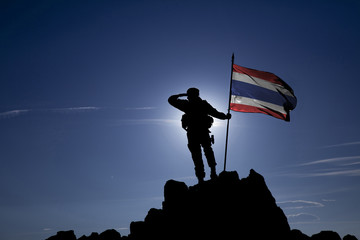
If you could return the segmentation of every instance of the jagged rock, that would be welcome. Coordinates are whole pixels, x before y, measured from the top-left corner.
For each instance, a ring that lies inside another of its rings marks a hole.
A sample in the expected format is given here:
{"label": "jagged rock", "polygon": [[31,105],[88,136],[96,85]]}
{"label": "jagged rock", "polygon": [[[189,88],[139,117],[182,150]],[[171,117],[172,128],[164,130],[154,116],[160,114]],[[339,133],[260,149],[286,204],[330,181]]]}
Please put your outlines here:
{"label": "jagged rock", "polygon": [[178,209],[182,207],[186,204],[186,201],[188,189],[187,185],[183,182],[179,182],[174,180],[170,180],[168,181],[167,181],[164,187],[164,195],[163,210],[167,211],[171,211],[174,209]]}
{"label": "jagged rock", "polygon": [[132,221],[130,225],[130,233],[129,237],[132,239],[146,239],[147,227],[147,225],[142,221]]}
{"label": "jagged rock", "polygon": [[121,237],[120,233],[113,229],[110,229],[105,231],[100,234],[94,232],[89,236],[88,237],[84,235],[77,240],[120,240],[121,238]]}
{"label": "jagged rock", "polygon": [[85,236],[85,235],[79,238],[78,240],[99,240],[99,234],[96,232],[92,232],[91,235],[87,236]]}
{"label": "jagged rock", "polygon": [[164,196],[163,209],[150,209],[146,217],[144,222],[131,222],[129,238],[134,239],[189,239],[204,239],[208,238],[213,239],[287,239],[290,233],[290,228],[283,212],[277,205],[262,176],[251,169],[250,174],[247,178],[240,180],[238,176],[237,172],[222,172],[216,180],[207,181],[200,185],[196,185],[188,188],[185,183],[173,180],[169,180],[165,185],[164,190]]}
{"label": "jagged rock", "polygon": [[337,233],[333,231],[321,231],[320,233],[312,235],[311,238],[311,240],[341,240],[341,238],[338,233]]}
{"label": "jagged rock", "polygon": [[349,234],[345,236],[344,236],[343,240],[359,240],[354,236]]}
{"label": "jagged rock", "polygon": [[[277,206],[274,198],[266,185],[264,178],[253,170],[250,170],[249,177],[240,180],[237,172],[222,172],[217,179],[206,181],[202,184],[188,187],[185,183],[173,180],[167,181],[164,187],[164,200],[162,204],[162,209],[151,208],[143,221],[130,222],[130,235],[122,237],[115,229],[107,230],[100,234],[94,232],[89,236],[82,236],[78,240],[114,240],[127,239],[132,240],[155,239],[177,240],[190,239],[239,239],[254,240],[265,239],[288,240],[342,240],[336,232],[328,231],[323,231],[310,237],[295,229],[291,231],[284,212]],[[77,240],[73,231],[61,231],[46,240]],[[356,236],[346,235],[343,240],[357,240]]]}
{"label": "jagged rock", "polygon": [[99,235],[99,239],[102,240],[120,240],[121,238],[121,234],[115,230],[114,229],[110,229],[108,230],[107,230],[103,232]]}
{"label": "jagged rock", "polygon": [[57,232],[57,234],[46,239],[49,240],[76,240],[76,237],[73,230],[68,230],[70,231],[61,231]]}
{"label": "jagged rock", "polygon": [[295,229],[294,229],[292,230],[291,230],[289,239],[294,240],[310,240],[310,237],[304,234],[299,230]]}

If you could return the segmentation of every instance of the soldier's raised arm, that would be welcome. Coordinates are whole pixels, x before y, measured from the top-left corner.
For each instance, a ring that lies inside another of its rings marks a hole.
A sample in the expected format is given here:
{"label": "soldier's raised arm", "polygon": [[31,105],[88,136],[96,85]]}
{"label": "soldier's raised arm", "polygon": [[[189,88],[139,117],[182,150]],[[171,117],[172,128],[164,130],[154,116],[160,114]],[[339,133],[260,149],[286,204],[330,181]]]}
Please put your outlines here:
{"label": "soldier's raised arm", "polygon": [[178,94],[170,96],[168,99],[169,104],[178,109],[182,111],[185,111],[185,105],[187,102],[187,100],[179,99],[180,97],[184,97],[188,95],[185,93],[180,93],[182,94]]}

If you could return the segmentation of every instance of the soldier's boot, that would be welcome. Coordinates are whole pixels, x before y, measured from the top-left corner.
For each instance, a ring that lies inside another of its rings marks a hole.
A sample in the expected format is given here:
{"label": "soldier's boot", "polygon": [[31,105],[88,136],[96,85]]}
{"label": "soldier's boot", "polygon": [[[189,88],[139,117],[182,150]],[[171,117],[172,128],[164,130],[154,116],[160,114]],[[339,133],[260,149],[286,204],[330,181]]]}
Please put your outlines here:
{"label": "soldier's boot", "polygon": [[218,176],[216,172],[216,168],[214,165],[212,168],[211,166],[211,171],[210,178],[213,180],[217,178]]}
{"label": "soldier's boot", "polygon": [[198,183],[200,184],[204,182],[205,174],[204,168],[203,166],[201,167],[195,167],[195,174],[198,179]]}

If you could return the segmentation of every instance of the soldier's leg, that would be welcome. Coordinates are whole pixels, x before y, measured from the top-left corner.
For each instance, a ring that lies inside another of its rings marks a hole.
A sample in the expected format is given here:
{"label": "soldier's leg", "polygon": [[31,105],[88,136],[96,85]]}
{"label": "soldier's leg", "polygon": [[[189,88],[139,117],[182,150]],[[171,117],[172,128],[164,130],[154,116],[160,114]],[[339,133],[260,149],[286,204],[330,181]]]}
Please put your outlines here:
{"label": "soldier's leg", "polygon": [[206,137],[205,135],[202,144],[204,151],[204,153],[207,159],[208,166],[210,167],[211,171],[211,176],[210,174],[211,179],[213,179],[217,177],[216,170],[216,163],[214,154],[213,150],[211,146],[211,142],[209,134],[208,133]]}
{"label": "soldier's leg", "polygon": [[200,144],[190,144],[189,142],[188,146],[189,150],[190,150],[195,167],[195,174],[199,181],[200,182],[202,182],[205,176],[205,173],[204,166],[201,153],[201,149]]}
{"label": "soldier's leg", "polygon": [[191,153],[192,157],[195,167],[195,174],[199,181],[200,182],[202,182],[203,181],[205,177],[205,173],[204,166],[202,158],[201,147],[200,143],[197,139],[196,136],[194,136],[188,133],[188,147]]}

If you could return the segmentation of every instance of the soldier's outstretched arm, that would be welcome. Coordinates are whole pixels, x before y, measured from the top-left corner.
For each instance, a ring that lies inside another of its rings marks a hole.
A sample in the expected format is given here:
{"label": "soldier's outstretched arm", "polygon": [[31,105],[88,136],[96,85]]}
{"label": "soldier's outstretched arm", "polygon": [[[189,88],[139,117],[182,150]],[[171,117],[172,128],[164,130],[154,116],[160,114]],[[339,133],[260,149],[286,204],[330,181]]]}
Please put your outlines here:
{"label": "soldier's outstretched arm", "polygon": [[224,120],[226,119],[230,119],[231,118],[231,114],[229,113],[227,114],[220,112],[213,107],[209,104],[209,115],[210,115],[216,118]]}

